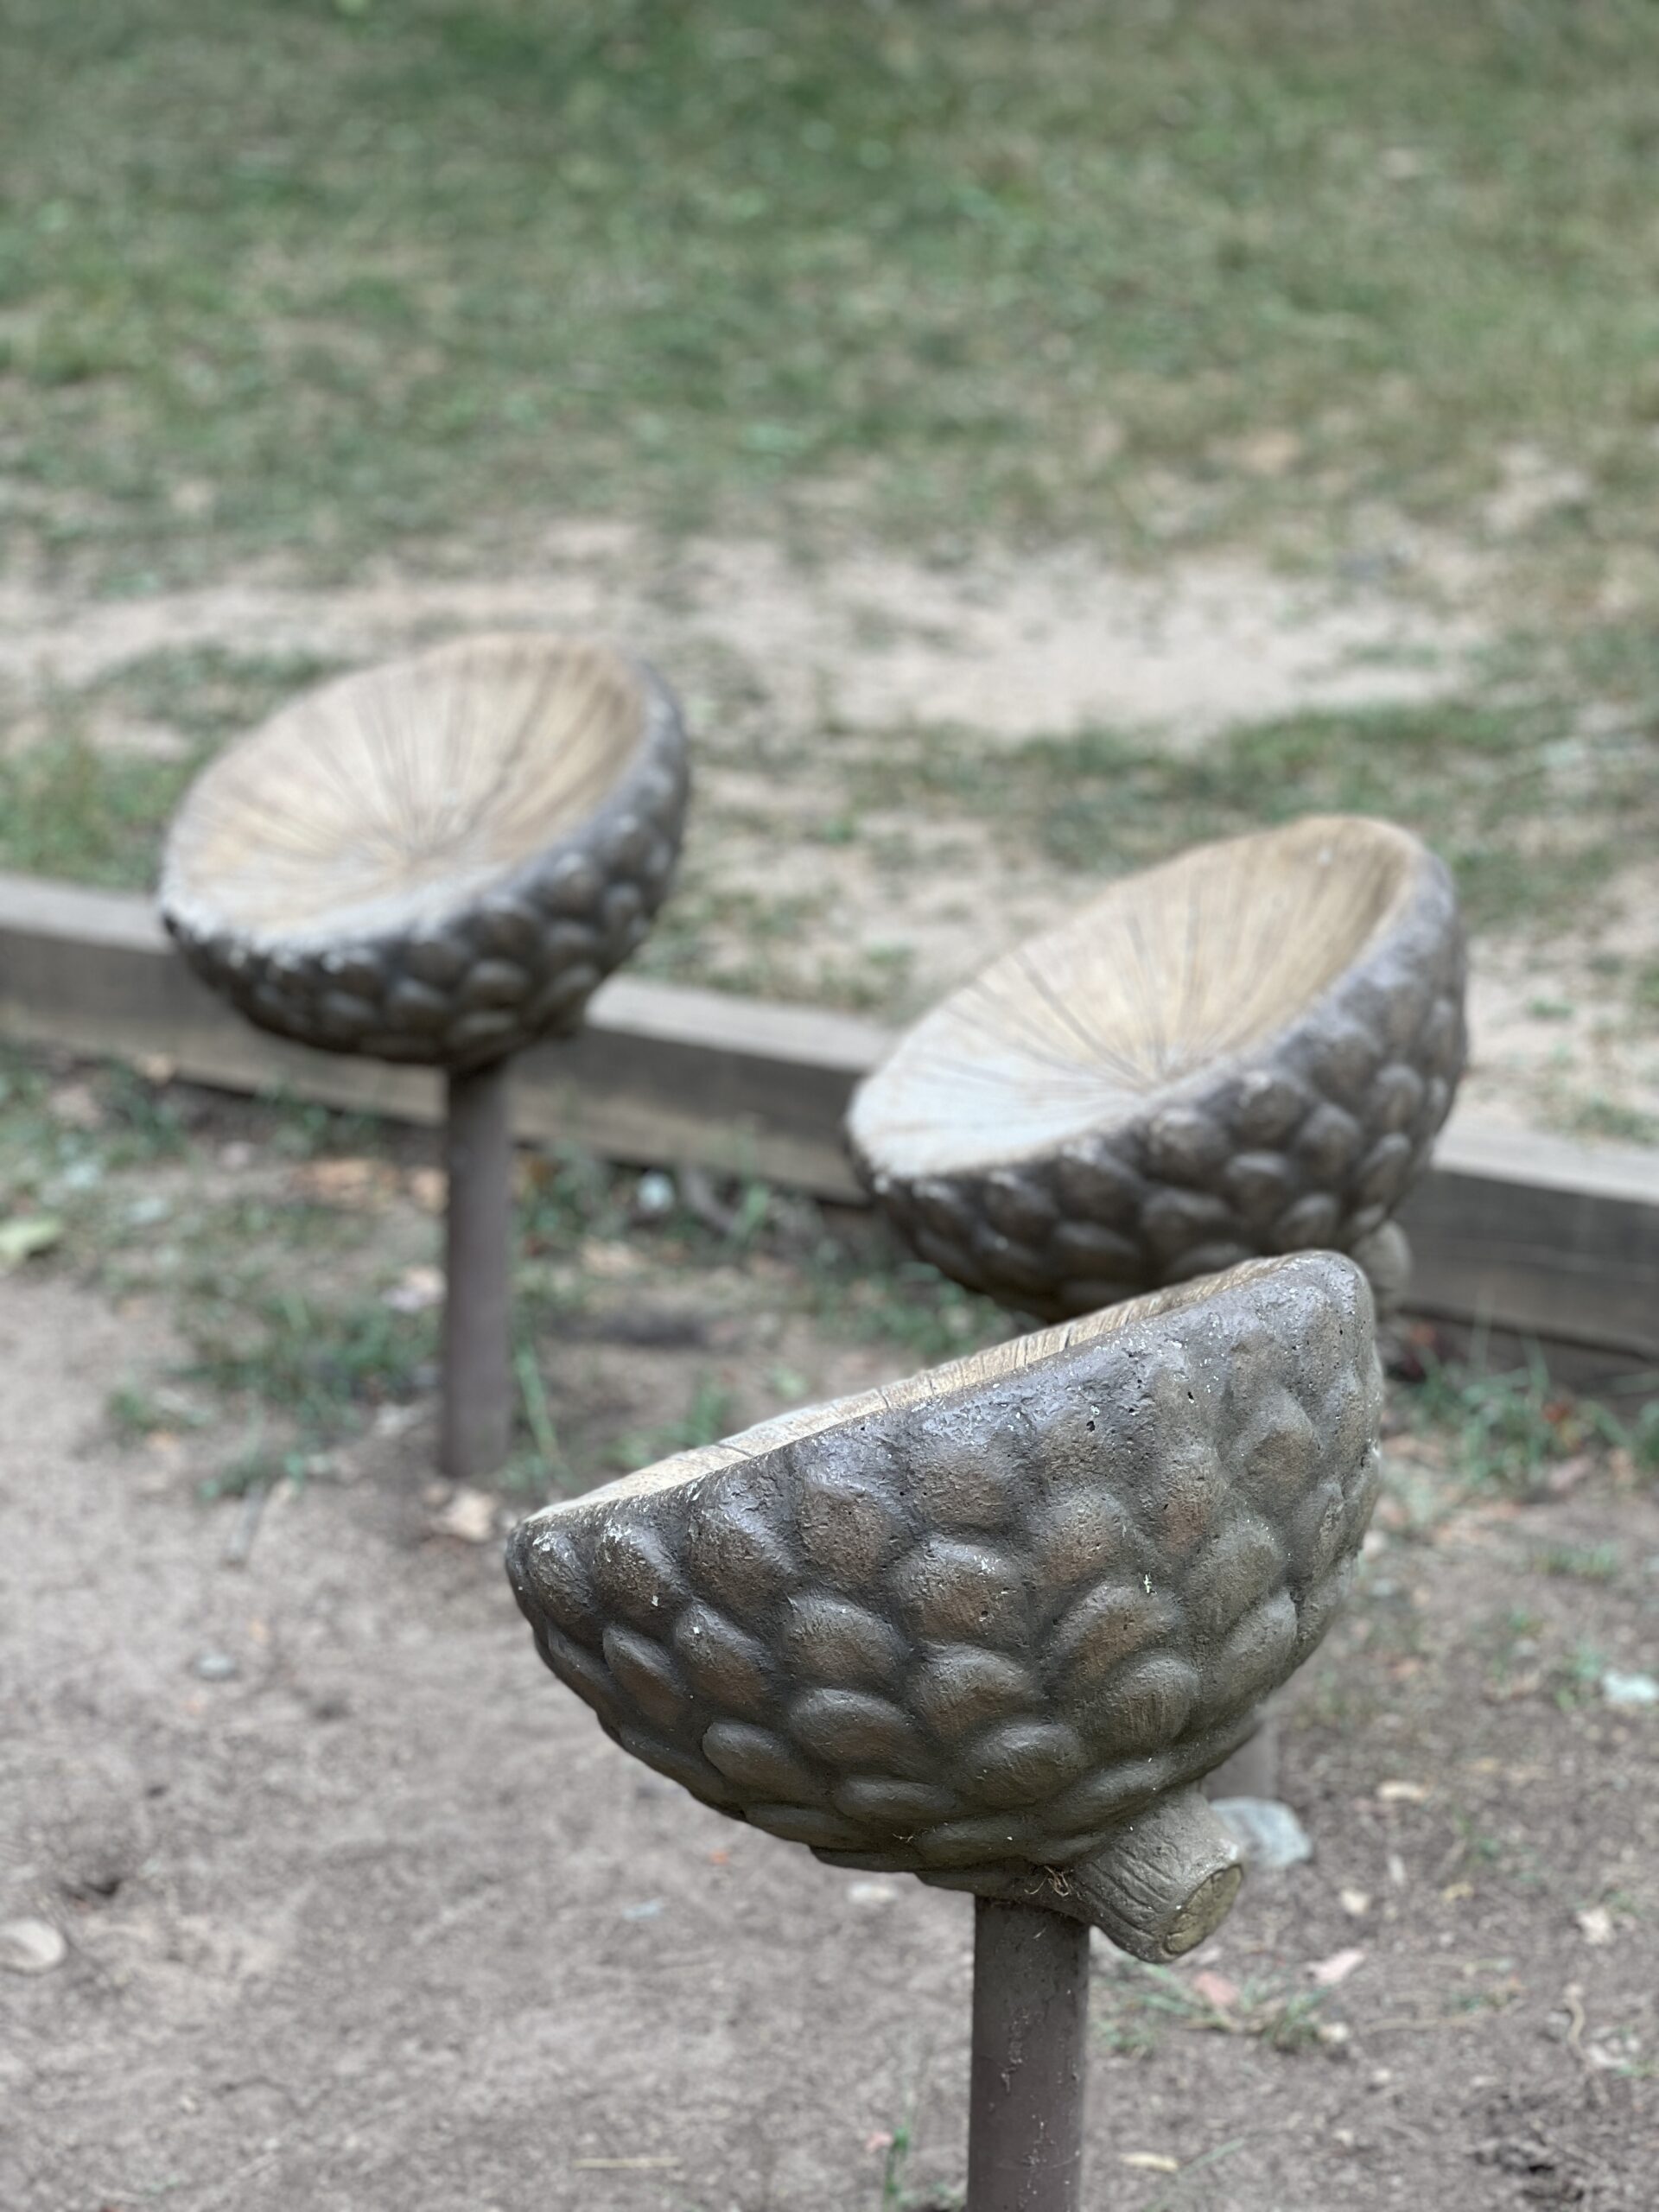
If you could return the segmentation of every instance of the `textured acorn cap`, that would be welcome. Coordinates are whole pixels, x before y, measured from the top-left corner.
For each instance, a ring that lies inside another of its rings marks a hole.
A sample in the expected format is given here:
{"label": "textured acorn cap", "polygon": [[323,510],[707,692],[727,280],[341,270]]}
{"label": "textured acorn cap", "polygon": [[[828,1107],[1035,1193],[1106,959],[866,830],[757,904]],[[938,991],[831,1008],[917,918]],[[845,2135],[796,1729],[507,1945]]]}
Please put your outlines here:
{"label": "textured acorn cap", "polygon": [[1053,1867],[1086,1858],[1128,1815],[1219,1763],[1250,1728],[1254,1707],[1305,1657],[1327,1626],[1360,1542],[1376,1491],[1380,1389],[1365,1279],[1337,1255],[1268,1261],[1023,1338],[892,1387],[781,1418],[531,1516],[509,1540],[508,1573],[543,1658],[626,1749],[726,1813],[860,1864],[923,1871],[1026,1862]]}
{"label": "textured acorn cap", "polygon": [[1262,1254],[1319,1247],[1351,1249],[1389,1218],[1422,1167],[1449,1108],[1465,1055],[1463,944],[1455,898],[1446,870],[1415,837],[1383,822],[1334,816],[1206,846],[1116,883],[1067,922],[1006,956],[917,1022],[856,1094],[847,1131],[858,1173],[923,1255],[956,1279],[1039,1315],[1074,1313]]}
{"label": "textured acorn cap", "polygon": [[330,683],[297,699],[219,756],[192,786],[170,830],[162,876],[162,917],[196,969],[260,1027],[326,1048],[453,1065],[480,1062],[575,1026],[591,989],[639,942],[667,888],[679,847],[687,784],[684,734],[673,699],[652,671],[604,646],[525,633],[475,637]]}

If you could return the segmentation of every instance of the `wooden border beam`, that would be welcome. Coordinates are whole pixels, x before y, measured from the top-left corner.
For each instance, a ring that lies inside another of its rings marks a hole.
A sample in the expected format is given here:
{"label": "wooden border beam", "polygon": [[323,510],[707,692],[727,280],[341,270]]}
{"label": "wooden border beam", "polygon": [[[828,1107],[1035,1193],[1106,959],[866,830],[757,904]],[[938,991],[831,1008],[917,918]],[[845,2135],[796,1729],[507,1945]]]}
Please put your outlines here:
{"label": "wooden border beam", "polygon": [[[529,1050],[514,1061],[514,1128],[521,1137],[571,1141],[616,1159],[648,1163],[691,1162],[774,1180],[849,1202],[860,1195],[841,1147],[838,1124],[852,1087],[887,1046],[887,1032],[844,1017],[620,977],[596,992],[577,1039]],[[238,1091],[289,1095],[429,1124],[442,1119],[440,1079],[433,1071],[315,1051],[253,1030],[188,969],[145,899],[0,873],[0,1036],[131,1060],[163,1059],[182,1077]]]}

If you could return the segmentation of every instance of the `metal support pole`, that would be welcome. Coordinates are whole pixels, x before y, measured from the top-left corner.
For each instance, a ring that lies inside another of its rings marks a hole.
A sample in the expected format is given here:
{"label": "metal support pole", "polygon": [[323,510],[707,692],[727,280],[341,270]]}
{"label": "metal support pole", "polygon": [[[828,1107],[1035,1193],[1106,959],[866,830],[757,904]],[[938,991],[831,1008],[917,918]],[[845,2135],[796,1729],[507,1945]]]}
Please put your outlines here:
{"label": "metal support pole", "polygon": [[480,1481],[496,1473],[507,1458],[511,1424],[509,1318],[512,1205],[512,1147],[508,1106],[508,1062],[505,1061],[448,1077],[445,1154],[448,1180],[440,1465],[444,1474],[459,1482]]}
{"label": "metal support pole", "polygon": [[1090,1928],[1082,1922],[1026,1904],[976,1897],[967,2212],[1077,2212],[1081,2203],[1082,2137],[1089,1985]]}

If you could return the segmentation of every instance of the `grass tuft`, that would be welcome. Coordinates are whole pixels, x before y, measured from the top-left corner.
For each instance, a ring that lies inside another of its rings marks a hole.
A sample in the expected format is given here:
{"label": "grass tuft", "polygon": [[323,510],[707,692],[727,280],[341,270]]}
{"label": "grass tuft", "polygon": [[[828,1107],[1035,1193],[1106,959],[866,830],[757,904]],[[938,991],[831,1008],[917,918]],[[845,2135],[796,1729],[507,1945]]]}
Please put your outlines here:
{"label": "grass tuft", "polygon": [[[1223,10],[1053,0],[1035,37],[1028,9],[917,4],[781,11],[764,0],[593,0],[553,10],[518,0],[290,0],[238,12],[234,37],[205,35],[193,0],[3,0],[0,346],[18,518],[49,551],[94,559],[120,584],[210,573],[229,549],[341,565],[365,545],[476,530],[480,517],[620,511],[682,523],[748,512],[831,482],[895,529],[1081,532],[1135,546],[1380,499],[1460,520],[1497,477],[1495,450],[1522,439],[1591,474],[1595,497],[1560,502],[1533,525],[1556,553],[1646,518],[1659,486],[1659,382],[1649,314],[1659,254],[1647,215],[1659,21],[1620,0],[1585,0],[1570,10],[1404,0],[1363,35],[1345,9],[1245,0]],[[1267,427],[1283,453],[1255,458],[1247,434]]]}
{"label": "grass tuft", "polygon": [[1454,1481],[1462,1487],[1532,1497],[1547,1491],[1550,1472],[1593,1450],[1618,1447],[1645,1456],[1644,1424],[1632,1427],[1605,1403],[1565,1394],[1553,1384],[1540,1357],[1523,1369],[1497,1374],[1431,1361],[1412,1402],[1412,1418],[1420,1429],[1437,1433]]}
{"label": "grass tuft", "polygon": [[378,1300],[334,1305],[291,1289],[202,1319],[194,1332],[195,1350],[181,1373],[231,1400],[263,1407],[296,1422],[306,1433],[327,1440],[348,1432],[354,1413],[378,1404],[406,1401],[416,1395],[422,1369],[430,1365],[436,1338],[430,1314],[401,1314]]}
{"label": "grass tuft", "polygon": [[1323,2016],[1325,1992],[1299,1988],[1274,1975],[1241,1984],[1233,2000],[1224,2005],[1199,1992],[1179,1972],[1116,1957],[1106,1972],[1095,1976],[1096,2010],[1091,2031],[1096,2040],[1118,2055],[1135,2058],[1154,2056],[1165,2029],[1229,2034],[1262,2042],[1266,2047],[1287,2054],[1301,2053],[1327,2041]]}

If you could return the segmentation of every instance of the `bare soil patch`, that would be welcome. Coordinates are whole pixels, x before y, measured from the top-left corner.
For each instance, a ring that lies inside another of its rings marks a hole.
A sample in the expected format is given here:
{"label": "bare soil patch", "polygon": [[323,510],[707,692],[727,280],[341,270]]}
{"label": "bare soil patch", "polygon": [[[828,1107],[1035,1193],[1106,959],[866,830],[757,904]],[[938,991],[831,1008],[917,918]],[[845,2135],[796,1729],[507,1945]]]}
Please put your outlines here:
{"label": "bare soil patch", "polygon": [[[616,1751],[537,1662],[500,1573],[497,1545],[436,1536],[424,1398],[343,1442],[307,1479],[274,1490],[245,1567],[224,1563],[242,1501],[201,1502],[238,1441],[223,1421],[117,1443],[105,1401],[123,1378],[156,1385],[181,1348],[153,1290],[99,1290],[72,1248],[0,1281],[8,1416],[0,1440],[1,1918],[41,1916],[67,1937],[65,1962],[38,1977],[0,1973],[0,2202],[20,2212],[317,2207],[346,2212],[867,2212],[954,2205],[963,2171],[970,1927],[969,1904],[903,1881],[858,1882],[706,1811]],[[1468,1485],[1448,1441],[1397,1389],[1389,1488],[1350,1612],[1293,1690],[1282,1787],[1316,1839],[1313,1864],[1252,1881],[1219,1939],[1173,1975],[1097,1960],[1090,2126],[1090,2200],[1142,2212],[1378,2212],[1411,2200],[1461,2212],[1549,2204],[1645,2207],[1659,2145],[1659,1890],[1647,1840],[1659,1815],[1658,1713],[1609,1704],[1603,1675],[1651,1671],[1659,1655],[1659,1501],[1626,1454],[1591,1449],[1522,1497]],[[901,1371],[905,1353],[804,1320],[791,1268],[773,1257],[673,1262],[626,1238],[572,1255],[588,1290],[549,1352],[552,1405],[588,1480],[606,1470],[603,1437],[660,1422],[712,1375],[735,1423],[788,1399]],[[376,1200],[375,1241],[403,1264],[423,1249],[418,1210],[396,1191]],[[202,1171],[295,1198],[295,1173],[257,1150]],[[302,1174],[338,1206],[360,1203],[364,1169],[322,1160]]]}
{"label": "bare soil patch", "polygon": [[460,630],[530,625],[607,629],[666,658],[690,643],[723,649],[760,673],[776,711],[842,728],[880,730],[906,721],[949,722],[981,741],[1017,744],[1037,732],[1061,735],[1093,724],[1165,729],[1173,743],[1197,743],[1224,724],[1324,707],[1430,700],[1456,689],[1481,633],[1477,623],[1368,585],[1297,582],[1242,557],[1189,559],[1159,573],[1141,572],[1077,550],[984,556],[944,566],[866,547],[802,566],[767,540],[687,540],[674,547],[620,524],[568,524],[546,532],[544,563],[531,572],[486,580],[388,573],[334,590],[248,581],[100,603],[16,582],[0,588],[0,675],[37,686],[83,685],[147,654],[208,644],[358,660]]}

